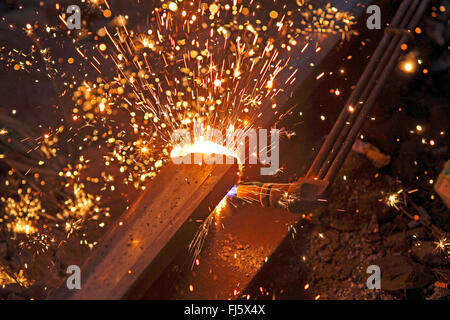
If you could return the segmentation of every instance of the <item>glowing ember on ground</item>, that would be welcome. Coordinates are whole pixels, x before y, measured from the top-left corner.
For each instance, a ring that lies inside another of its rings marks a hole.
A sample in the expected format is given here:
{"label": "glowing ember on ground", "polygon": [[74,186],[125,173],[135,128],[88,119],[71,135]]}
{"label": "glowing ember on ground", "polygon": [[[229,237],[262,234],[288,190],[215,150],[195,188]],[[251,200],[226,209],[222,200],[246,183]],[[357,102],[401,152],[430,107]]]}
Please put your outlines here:
{"label": "glowing ember on ground", "polygon": [[398,192],[391,194],[390,195],[386,197],[385,201],[388,206],[396,208],[398,210],[399,210],[397,205],[399,204],[400,200],[399,201],[399,196],[403,191],[404,190],[399,190]]}

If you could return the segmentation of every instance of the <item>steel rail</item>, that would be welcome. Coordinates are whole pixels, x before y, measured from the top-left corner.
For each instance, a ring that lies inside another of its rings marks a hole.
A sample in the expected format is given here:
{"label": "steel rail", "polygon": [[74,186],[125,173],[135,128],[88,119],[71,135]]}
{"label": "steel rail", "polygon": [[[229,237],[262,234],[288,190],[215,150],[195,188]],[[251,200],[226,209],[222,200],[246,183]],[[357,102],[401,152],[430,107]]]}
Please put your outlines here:
{"label": "steel rail", "polygon": [[95,299],[123,299],[130,296],[130,292],[145,292],[151,284],[163,271],[176,255],[179,249],[191,241],[198,229],[198,224],[194,221],[205,219],[224,195],[236,182],[237,165],[183,165],[167,164],[164,169],[154,178],[129,208],[111,227],[81,266],[81,290],[70,290],[64,281],[57,289],[52,290],[48,298],[58,300],[72,299],[76,300]]}

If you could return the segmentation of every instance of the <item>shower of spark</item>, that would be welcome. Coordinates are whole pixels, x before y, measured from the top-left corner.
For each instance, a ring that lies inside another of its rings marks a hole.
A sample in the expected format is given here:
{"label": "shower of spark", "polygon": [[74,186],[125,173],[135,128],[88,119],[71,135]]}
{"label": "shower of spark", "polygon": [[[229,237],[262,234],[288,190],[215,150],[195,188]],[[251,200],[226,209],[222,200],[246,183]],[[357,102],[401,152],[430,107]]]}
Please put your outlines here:
{"label": "shower of spark", "polygon": [[[231,127],[246,131],[262,113],[263,101],[273,102],[271,112],[276,112],[276,99],[281,92],[286,90],[284,81],[277,81],[282,71],[287,74],[286,78],[292,83],[298,70],[290,65],[290,55],[301,50],[300,44],[305,44],[308,36],[315,30],[319,32],[347,32],[354,20],[350,13],[339,14],[337,9],[328,5],[325,10],[315,11],[300,4],[278,6],[279,10],[269,11],[257,2],[232,0],[220,3],[209,1],[164,2],[160,8],[154,9],[148,25],[141,25],[134,31],[127,27],[128,19],[121,16],[114,28],[106,27],[98,30],[98,34],[103,35],[104,40],[90,52],[87,48],[77,47],[77,52],[101,74],[96,83],[84,82],[73,95],[77,106],[73,110],[73,118],[79,121],[88,121],[91,126],[94,122],[93,132],[98,130],[99,123],[109,129],[101,138],[94,134],[99,140],[104,140],[112,149],[105,158],[105,165],[118,164],[125,184],[131,183],[136,187],[142,186],[148,178],[152,178],[169,157],[180,150],[180,146],[169,152],[173,145],[171,134],[177,129],[193,130],[193,123],[201,123],[206,128],[210,127],[225,130]],[[212,142],[198,140],[191,146],[183,146],[180,152],[185,153],[186,148],[207,153]],[[102,66],[113,63],[117,75],[111,79],[103,75]],[[336,22],[329,25],[328,29],[318,28],[316,21],[323,21],[323,15]],[[118,114],[129,119],[120,129],[115,125]],[[220,150],[215,146],[215,152],[234,156],[233,147]],[[311,29],[307,32],[303,31],[305,23]],[[302,21],[303,15],[313,22]],[[138,148],[142,144],[146,144],[145,148]]]}
{"label": "shower of spark", "polygon": [[[200,123],[205,128],[215,128],[225,131],[231,127],[242,132],[252,127],[264,112],[277,112],[277,99],[281,92],[290,91],[299,70],[292,66],[290,56],[303,54],[313,33],[338,33],[347,39],[355,22],[352,15],[327,5],[324,9],[315,9],[304,0],[282,4],[275,1],[271,7],[254,0],[227,0],[218,2],[210,0],[164,1],[146,17],[135,21],[133,17],[114,13],[106,0],[88,0],[80,5],[86,14],[100,13],[108,22],[93,32],[84,23],[81,30],[67,30],[65,8],[57,3],[58,23],[41,25],[38,19],[21,26],[2,20],[10,31],[25,34],[31,41],[31,48],[0,48],[0,60],[9,71],[44,74],[57,93],[60,105],[54,108],[62,116],[57,125],[41,125],[35,130],[15,119],[16,109],[12,110],[11,116],[1,115],[0,142],[20,150],[15,152],[0,150],[0,161],[11,167],[4,185],[7,189],[1,200],[5,205],[0,227],[16,234],[30,235],[29,241],[40,241],[45,248],[56,243],[53,237],[45,235],[55,229],[63,230],[69,236],[81,228],[84,220],[99,220],[98,225],[102,228],[111,211],[103,201],[123,185],[142,190],[171,157],[192,153],[214,153],[236,157],[235,147],[223,147],[205,138],[188,145],[175,145],[171,136],[176,129],[194,130],[194,123]],[[72,56],[57,56],[54,46],[62,48],[74,47]],[[96,244],[82,240],[91,248]],[[71,96],[72,107],[66,99]],[[145,11],[144,4],[136,2]]]}

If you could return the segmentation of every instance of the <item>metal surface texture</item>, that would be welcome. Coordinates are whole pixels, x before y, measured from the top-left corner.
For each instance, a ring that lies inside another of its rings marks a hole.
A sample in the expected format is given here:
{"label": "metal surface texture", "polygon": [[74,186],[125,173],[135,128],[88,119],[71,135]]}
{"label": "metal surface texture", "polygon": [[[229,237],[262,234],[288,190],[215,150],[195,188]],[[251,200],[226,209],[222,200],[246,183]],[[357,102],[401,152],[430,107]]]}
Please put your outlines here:
{"label": "metal surface texture", "polygon": [[136,293],[136,286],[144,290],[161,272],[176,254],[178,249],[191,240],[197,230],[197,225],[193,220],[206,218],[212,209],[235,183],[237,176],[237,166],[229,165],[214,166],[198,165],[180,165],[168,164],[147,187],[129,209],[114,224],[81,267],[82,279],[82,290],[68,290],[64,282],[49,298],[53,299],[120,299],[125,297],[132,287]]}

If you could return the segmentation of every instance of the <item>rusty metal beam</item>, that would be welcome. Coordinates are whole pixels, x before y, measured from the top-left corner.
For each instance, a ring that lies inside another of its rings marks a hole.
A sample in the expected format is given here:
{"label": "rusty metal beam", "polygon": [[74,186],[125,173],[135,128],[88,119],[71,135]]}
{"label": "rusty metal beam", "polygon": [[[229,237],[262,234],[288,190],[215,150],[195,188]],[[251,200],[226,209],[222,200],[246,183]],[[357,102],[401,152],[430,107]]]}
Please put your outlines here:
{"label": "rusty metal beam", "polygon": [[201,165],[180,165],[168,164],[157,176],[140,195],[130,208],[118,219],[101,240],[99,244],[81,267],[82,283],[81,290],[68,290],[65,282],[50,295],[50,299],[121,299],[126,297],[131,290],[136,294],[140,291],[145,291],[150,284],[155,280],[183,246],[191,240],[198,228],[197,219],[205,219],[220,200],[235,183],[237,176],[237,166],[229,165],[213,166]]}

